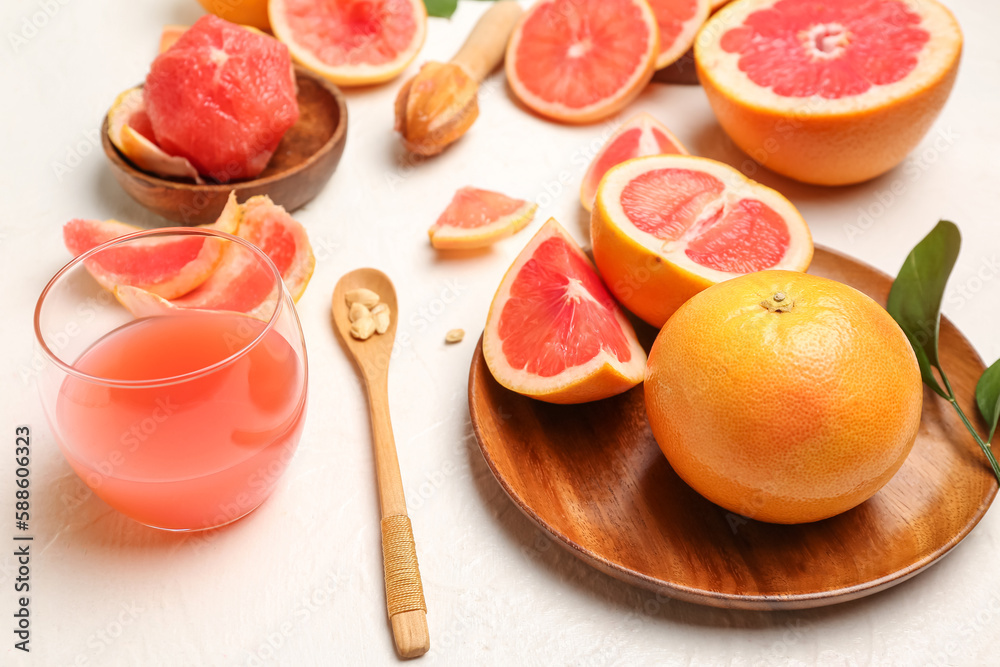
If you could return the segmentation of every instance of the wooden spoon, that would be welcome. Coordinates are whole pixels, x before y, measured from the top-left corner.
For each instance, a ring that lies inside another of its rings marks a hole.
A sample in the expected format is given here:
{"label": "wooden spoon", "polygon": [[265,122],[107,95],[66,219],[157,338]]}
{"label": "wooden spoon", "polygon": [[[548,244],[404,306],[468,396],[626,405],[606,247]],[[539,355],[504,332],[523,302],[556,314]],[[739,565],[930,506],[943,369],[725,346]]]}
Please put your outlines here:
{"label": "wooden spoon", "polygon": [[[391,280],[382,272],[371,268],[362,268],[345,274],[336,284],[332,298],[332,314],[335,327],[363,377],[369,402],[382,522],[383,553],[385,569],[387,605],[397,652],[403,658],[419,657],[429,650],[429,640],[426,611],[412,533],[408,517],[390,418],[387,388],[388,369],[392,351],[398,315],[396,294]],[[374,334],[366,340],[355,339],[350,335],[349,305],[346,299],[347,292],[360,288],[366,288],[376,293],[390,310],[390,324],[384,334]]]}
{"label": "wooden spoon", "polygon": [[401,133],[403,142],[408,150],[426,156],[435,155],[464,134],[478,117],[478,88],[481,81],[502,61],[508,40],[523,11],[514,0],[502,0],[486,11],[477,23],[462,47],[449,63],[426,62],[417,74],[403,85],[398,94],[395,105],[395,129]]}

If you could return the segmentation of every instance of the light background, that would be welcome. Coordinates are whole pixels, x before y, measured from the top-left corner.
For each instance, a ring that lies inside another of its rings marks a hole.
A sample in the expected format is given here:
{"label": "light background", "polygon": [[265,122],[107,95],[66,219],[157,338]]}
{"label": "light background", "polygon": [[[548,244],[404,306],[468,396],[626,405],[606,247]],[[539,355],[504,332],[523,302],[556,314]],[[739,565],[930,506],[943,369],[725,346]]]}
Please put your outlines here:
{"label": "light background", "polygon": [[[21,423],[33,428],[32,654],[12,650],[13,548],[0,547],[0,662],[18,665],[115,665],[392,664],[395,660],[385,614],[374,476],[365,404],[356,375],[334,339],[328,316],[331,288],[342,273],[359,266],[378,266],[396,280],[401,308],[400,331],[411,335],[391,369],[390,397],[404,480],[428,601],[432,651],[422,665],[692,665],[825,664],[834,665],[987,664],[995,661],[1000,624],[1000,516],[994,510],[948,558],[901,586],[861,601],[799,613],[736,613],[669,601],[602,575],[546,539],[508,500],[487,469],[471,434],[465,393],[469,362],[495,288],[508,264],[542,221],[553,215],[583,241],[587,222],[576,192],[586,162],[614,124],[567,128],[535,118],[513,104],[500,73],[493,76],[481,97],[481,116],[467,137],[435,160],[409,163],[390,127],[398,83],[348,93],[350,128],[341,167],[321,195],[295,216],[307,226],[317,255],[316,275],[298,307],[308,343],[312,381],[307,423],[300,449],[273,497],[253,515],[223,531],[181,538],[144,528],[112,512],[73,475],[49,434],[30,378],[32,306],[46,281],[69,257],[61,242],[61,225],[72,217],[113,218],[145,225],[163,224],[120,191],[99,148],[98,127],[111,99],[144,77],[164,23],[191,23],[202,13],[193,0],[5,0],[0,11],[0,285],[5,290],[0,411],[0,489],[0,544],[13,529],[13,431]],[[991,1],[951,0],[966,36],[966,50],[953,96],[932,131],[903,167],[862,186],[833,189],[804,186],[763,171],[756,177],[790,197],[810,224],[816,240],[895,274],[907,251],[943,216],[959,223],[965,239],[944,308],[988,362],[1000,357],[1000,231],[1000,188],[997,184],[1000,62],[996,52],[1000,7]],[[467,183],[542,202],[532,227],[473,259],[441,260],[428,245],[425,231],[457,189]],[[740,165],[744,159],[716,125],[701,88],[652,85],[625,113],[647,110],[668,124],[692,152]],[[464,1],[452,21],[433,19],[419,61],[449,58],[486,5]],[[469,332],[463,344],[445,347],[443,334],[456,326]]]}

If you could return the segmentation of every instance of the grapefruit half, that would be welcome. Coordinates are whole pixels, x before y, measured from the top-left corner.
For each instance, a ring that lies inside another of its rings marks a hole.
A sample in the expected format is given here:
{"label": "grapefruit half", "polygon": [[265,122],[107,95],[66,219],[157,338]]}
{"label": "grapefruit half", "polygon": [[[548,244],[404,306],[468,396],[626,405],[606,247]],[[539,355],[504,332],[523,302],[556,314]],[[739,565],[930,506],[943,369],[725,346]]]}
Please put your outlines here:
{"label": "grapefruit half", "polygon": [[644,111],[629,119],[610,137],[591,162],[582,182],[580,196],[582,204],[587,211],[591,211],[599,182],[606,172],[612,167],[629,159],[648,155],[667,154],[690,154],[686,149],[667,127]]}
{"label": "grapefruit half", "polygon": [[528,108],[545,117],[567,123],[589,123],[611,116],[632,101],[651,79],[659,53],[657,20],[646,0],[539,0],[520,19],[508,42],[505,64],[507,78],[513,92]]}
{"label": "grapefruit half", "polygon": [[554,219],[550,219],[528,243],[505,274],[491,304],[483,337],[483,354],[493,376],[502,385],[518,393],[552,403],[578,403],[601,399],[624,392],[642,382],[646,356],[622,310],[604,285],[590,261],[577,244]]}
{"label": "grapefruit half", "polygon": [[470,187],[463,187],[456,192],[451,202],[428,232],[432,246],[439,249],[467,249],[485,247],[514,234],[530,223],[537,208],[537,204],[507,196],[497,192]]}
{"label": "grapefruit half", "polygon": [[269,0],[268,7],[270,21],[276,36],[288,46],[295,60],[306,68],[338,85],[355,86],[375,84],[396,78],[414,59],[425,41],[427,13],[422,0]]}
{"label": "grapefruit half", "polygon": [[695,53],[699,77],[721,126],[750,157],[772,170],[804,182],[827,185],[853,184],[880,175],[898,164],[919,143],[945,103],[955,79],[962,47],[962,32],[951,13],[934,0],[828,0],[742,0],[723,7],[704,27],[696,40]]}
{"label": "grapefruit half", "polygon": [[813,255],[813,244],[809,228],[794,206],[778,192],[748,179],[731,166],[708,159],[690,156],[668,155],[637,158],[612,168],[600,182],[591,219],[591,236],[595,261],[611,291],[625,307],[658,329],[690,297],[711,285],[747,273],[770,269],[806,271]]}
{"label": "grapefruit half", "polygon": [[709,16],[712,3],[708,0],[647,0],[657,20],[659,31],[659,51],[655,67],[661,69],[673,63],[686,53],[693,43],[698,32]]}

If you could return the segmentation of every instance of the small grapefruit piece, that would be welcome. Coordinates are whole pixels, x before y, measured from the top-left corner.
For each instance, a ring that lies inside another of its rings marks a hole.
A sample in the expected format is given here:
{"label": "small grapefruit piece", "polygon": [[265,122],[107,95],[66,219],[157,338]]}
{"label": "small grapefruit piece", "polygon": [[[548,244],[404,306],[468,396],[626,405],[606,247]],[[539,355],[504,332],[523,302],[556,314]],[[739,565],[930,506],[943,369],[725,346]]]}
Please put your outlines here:
{"label": "small grapefruit piece", "polygon": [[108,114],[108,135],[113,144],[123,155],[140,169],[158,175],[171,178],[189,178],[198,183],[203,183],[192,163],[183,157],[170,155],[157,145],[145,106],[144,96],[141,88],[137,87],[125,91],[117,97]]}
{"label": "small grapefruit piece", "polygon": [[599,184],[591,221],[591,236],[595,261],[611,291],[625,307],[650,324],[660,328],[682,303],[708,286],[743,274],[768,269],[807,270],[814,252],[809,228],[794,206],[778,192],[749,179],[728,165],[705,158],[676,155],[641,157],[611,168]]}
{"label": "small grapefruit piece", "polygon": [[[104,288],[112,291],[118,285],[129,285],[141,288],[167,299],[178,297],[189,292],[204,283],[220,264],[223,258],[224,244],[218,239],[197,236],[142,239],[123,246],[111,248],[85,261],[85,267]],[[77,256],[105,242],[142,230],[137,227],[113,220],[101,221],[75,219],[65,224],[63,231],[65,245],[73,255]],[[235,233],[240,225],[241,212],[234,195],[230,195],[228,203],[217,221],[206,227],[229,233]]]}
{"label": "small grapefruit piece", "polygon": [[647,113],[643,112],[634,116],[621,125],[611,136],[593,159],[583,179],[580,196],[582,204],[587,211],[591,211],[599,182],[604,175],[610,168],[627,160],[643,156],[663,154],[690,154],[687,150],[666,126]]}
{"label": "small grapefruit piece", "polygon": [[146,107],[156,141],[167,153],[187,158],[201,174],[222,182],[255,177],[263,171],[286,131],[295,123],[299,115],[294,76],[288,49],[278,41],[261,33],[229,23],[212,15],[205,15],[182,34],[175,44],[153,61],[144,89]]}
{"label": "small grapefruit piece", "polygon": [[693,43],[698,32],[709,16],[711,9],[710,0],[647,0],[657,20],[659,31],[659,52],[655,65],[655,69],[661,69],[673,63],[686,53]]}
{"label": "small grapefruit piece", "polygon": [[833,280],[796,272],[764,271],[729,280],[704,290],[682,306],[661,330],[649,354],[644,390],[646,409],[653,434],[677,475],[709,500],[733,512],[762,521],[788,524],[817,521],[846,511],[873,496],[900,469],[920,429],[923,390],[918,362],[903,331],[880,305],[857,290]]}
{"label": "small grapefruit piece", "polygon": [[514,234],[530,223],[537,208],[537,204],[510,197],[497,192],[470,187],[463,187],[456,192],[451,202],[428,232],[432,246],[439,249],[465,249],[485,247]]}
{"label": "small grapefruit piece", "polygon": [[180,37],[189,27],[185,25],[177,25],[169,24],[164,26],[162,30],[158,49],[158,53],[162,53],[168,50]]}
{"label": "small grapefruit piece", "polygon": [[271,31],[267,10],[268,0],[197,0],[205,10],[221,18],[233,23],[251,26],[264,31]]}
{"label": "small grapefruit piece", "polygon": [[657,20],[646,0],[539,0],[520,19],[508,43],[505,64],[507,78],[514,93],[525,105],[540,115],[565,123],[589,123],[611,116],[631,102],[651,79],[659,52]]}
{"label": "small grapefruit piece", "polygon": [[934,0],[827,0],[744,0],[724,7],[704,27],[694,47],[699,77],[721,126],[741,149],[768,169],[810,184],[837,185],[860,182],[882,174],[900,163],[925,135],[950,94],[962,50],[962,32],[951,13]]}
{"label": "small grapefruit piece", "polygon": [[276,36],[287,45],[296,61],[306,68],[338,85],[359,86],[385,82],[398,76],[415,58],[425,40],[427,15],[423,0],[269,0],[269,16]]}
{"label": "small grapefruit piece", "polygon": [[494,378],[502,385],[518,393],[552,403],[578,403],[601,399],[624,392],[642,381],[646,356],[622,310],[607,290],[590,261],[577,244],[554,219],[550,219],[528,243],[505,274],[491,304],[483,337],[483,354]]}

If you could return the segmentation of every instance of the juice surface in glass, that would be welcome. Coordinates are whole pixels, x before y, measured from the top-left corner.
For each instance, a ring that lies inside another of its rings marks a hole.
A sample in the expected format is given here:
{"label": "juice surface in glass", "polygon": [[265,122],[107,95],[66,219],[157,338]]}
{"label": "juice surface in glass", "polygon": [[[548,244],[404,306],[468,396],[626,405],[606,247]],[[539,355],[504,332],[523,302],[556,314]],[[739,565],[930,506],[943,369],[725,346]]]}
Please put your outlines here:
{"label": "juice surface in glass", "polygon": [[[139,319],[111,331],[88,348],[73,365],[77,371],[117,383],[100,383],[67,374],[56,398],[54,421],[63,451],[78,475],[109,505],[146,525],[173,530],[191,530],[224,525],[250,512],[268,496],[295,451],[303,424],[307,380],[304,360],[275,327],[267,329],[264,322],[234,312],[189,311],[175,315]],[[142,382],[141,386],[123,386],[120,381]]]}

